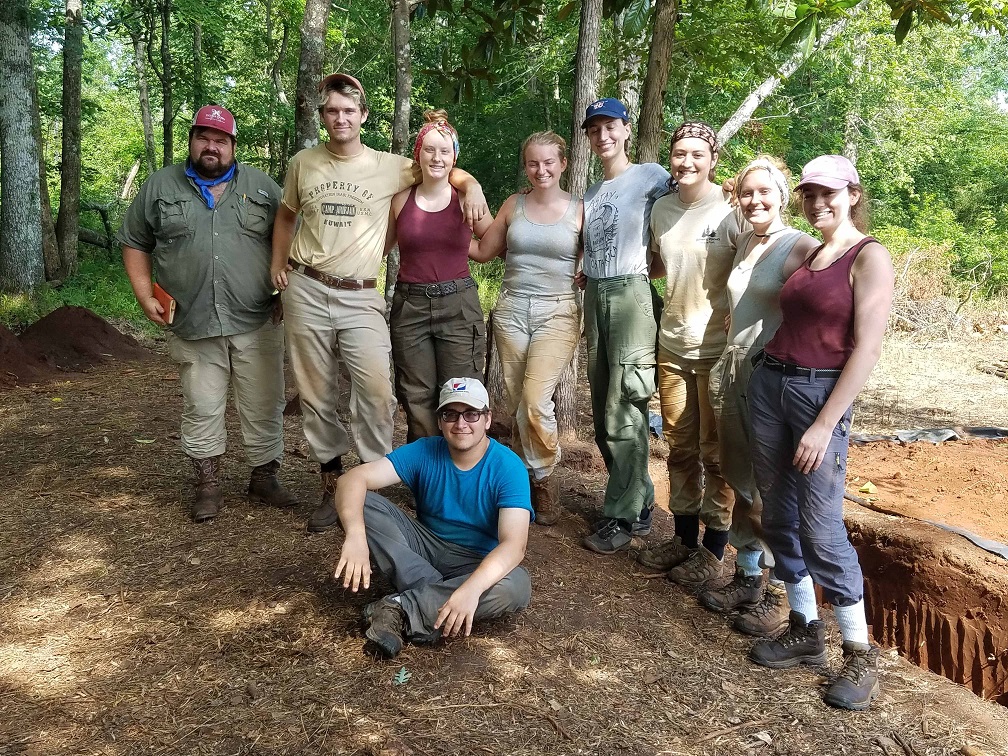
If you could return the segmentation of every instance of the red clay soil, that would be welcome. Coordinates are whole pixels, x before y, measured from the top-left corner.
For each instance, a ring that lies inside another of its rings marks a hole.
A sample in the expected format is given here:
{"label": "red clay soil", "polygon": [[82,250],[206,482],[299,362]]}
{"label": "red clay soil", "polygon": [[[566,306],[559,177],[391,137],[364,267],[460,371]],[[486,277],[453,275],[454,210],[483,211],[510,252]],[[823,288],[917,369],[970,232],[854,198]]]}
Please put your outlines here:
{"label": "red clay soil", "polygon": [[42,361],[28,353],[16,335],[4,326],[0,325],[0,385],[0,390],[7,389],[19,384],[31,383],[41,379],[46,372],[46,366]]}
{"label": "red clay soil", "polygon": [[121,360],[141,359],[149,354],[134,338],[119,331],[103,319],[85,308],[69,306],[63,306],[36,322],[21,335],[20,340],[26,354],[31,358],[42,363],[50,371],[81,371],[112,359]]}
{"label": "red clay soil", "polygon": [[857,490],[869,480],[878,488],[871,506],[876,510],[918,519],[959,526],[989,539],[1008,544],[1008,441],[973,440],[950,442],[937,445],[921,442],[906,445],[884,442],[850,447],[847,482],[848,491],[863,497],[868,495]]}

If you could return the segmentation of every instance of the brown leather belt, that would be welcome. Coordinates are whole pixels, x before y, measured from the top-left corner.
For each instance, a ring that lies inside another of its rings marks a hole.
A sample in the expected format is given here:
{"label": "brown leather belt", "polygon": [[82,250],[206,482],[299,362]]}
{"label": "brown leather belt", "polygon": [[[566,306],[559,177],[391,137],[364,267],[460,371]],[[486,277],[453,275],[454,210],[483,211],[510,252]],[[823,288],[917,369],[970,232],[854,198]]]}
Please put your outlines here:
{"label": "brown leather belt", "polygon": [[397,284],[397,291],[401,291],[405,296],[424,296],[431,298],[446,296],[473,288],[477,284],[470,276],[462,279],[427,284],[419,283],[403,283]]}
{"label": "brown leather belt", "polygon": [[369,279],[359,279],[343,278],[327,274],[302,263],[289,259],[289,263],[294,270],[318,281],[331,288],[354,290],[359,290],[376,288],[377,280],[373,278]]}

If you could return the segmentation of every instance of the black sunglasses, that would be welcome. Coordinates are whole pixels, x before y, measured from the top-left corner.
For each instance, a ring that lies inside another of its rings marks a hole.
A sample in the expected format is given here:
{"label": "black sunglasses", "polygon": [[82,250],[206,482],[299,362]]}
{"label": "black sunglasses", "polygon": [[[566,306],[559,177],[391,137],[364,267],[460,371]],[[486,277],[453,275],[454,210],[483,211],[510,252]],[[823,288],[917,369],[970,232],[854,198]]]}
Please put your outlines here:
{"label": "black sunglasses", "polygon": [[439,410],[437,414],[440,420],[448,424],[453,424],[457,422],[460,416],[464,419],[466,423],[472,424],[478,421],[481,417],[487,413],[487,410],[480,410],[472,409],[461,412],[449,409]]}

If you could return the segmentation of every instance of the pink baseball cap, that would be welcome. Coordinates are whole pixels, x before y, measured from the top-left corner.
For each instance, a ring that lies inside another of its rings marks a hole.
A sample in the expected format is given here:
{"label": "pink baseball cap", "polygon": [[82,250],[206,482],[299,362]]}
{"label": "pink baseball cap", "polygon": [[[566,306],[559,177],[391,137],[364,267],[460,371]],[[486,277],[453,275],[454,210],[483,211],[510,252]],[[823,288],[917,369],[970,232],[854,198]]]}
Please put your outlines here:
{"label": "pink baseball cap", "polygon": [[237,134],[236,122],[232,114],[224,107],[217,105],[206,105],[198,110],[192,122],[192,128],[198,127],[215,129],[236,138]]}
{"label": "pink baseball cap", "polygon": [[799,190],[805,186],[810,185],[822,186],[832,189],[841,189],[851,184],[860,184],[860,178],[853,164],[846,157],[839,155],[825,155],[816,158],[807,163],[802,170],[801,178],[795,189]]}
{"label": "pink baseball cap", "polygon": [[359,91],[362,97],[366,99],[366,95],[363,87],[359,80],[349,74],[338,72],[324,77],[320,82],[318,86],[318,91],[322,92],[329,83],[342,83],[347,84]]}

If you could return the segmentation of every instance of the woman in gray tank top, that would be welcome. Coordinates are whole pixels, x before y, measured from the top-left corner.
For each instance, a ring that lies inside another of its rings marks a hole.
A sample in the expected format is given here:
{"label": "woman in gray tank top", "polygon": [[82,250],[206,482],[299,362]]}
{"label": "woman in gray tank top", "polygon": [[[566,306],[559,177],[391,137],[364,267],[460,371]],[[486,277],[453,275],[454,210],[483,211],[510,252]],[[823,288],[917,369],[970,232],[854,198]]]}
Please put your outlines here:
{"label": "woman in gray tank top", "polygon": [[515,419],[513,446],[529,472],[537,524],[550,525],[559,519],[559,482],[552,474],[561,456],[553,395],[562,373],[571,362],[580,337],[580,320],[574,280],[581,258],[582,200],[560,189],[559,180],[566,167],[566,142],[552,131],[532,134],[522,146],[522,164],[533,189],[527,194],[512,194],[505,202],[472,258],[481,263],[506,254],[505,272],[494,318],[493,335],[502,363],[506,408]]}
{"label": "woman in gray tank top", "polygon": [[[734,182],[734,198],[752,229],[741,233],[736,240],[736,253],[727,284],[729,309],[726,350],[710,371],[709,390],[710,402],[715,414],[722,475],[735,494],[728,540],[737,550],[735,576],[726,586],[701,592],[698,600],[709,609],[723,612],[740,611],[733,622],[736,629],[750,635],[773,636],[787,626],[789,609],[783,583],[773,578],[773,556],[762,541],[762,503],[754,478],[749,443],[751,432],[746,396],[748,380],[752,370],[751,358],[772,338],[781,321],[779,298],[780,288],[818,243],[814,238],[787,225],[783,214],[791,191],[786,176],[773,157],[759,156],[740,171]],[[771,581],[764,591],[762,566],[771,568]]]}

